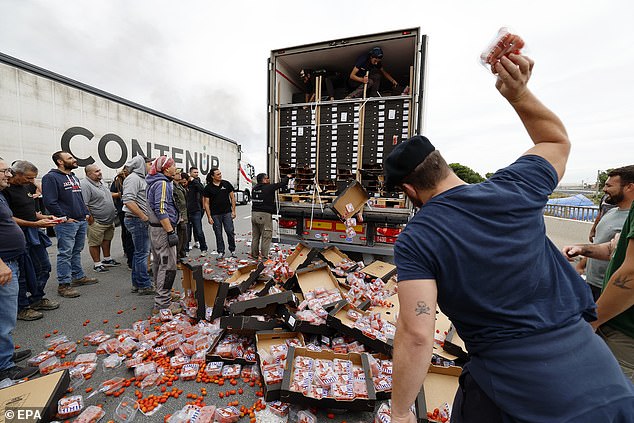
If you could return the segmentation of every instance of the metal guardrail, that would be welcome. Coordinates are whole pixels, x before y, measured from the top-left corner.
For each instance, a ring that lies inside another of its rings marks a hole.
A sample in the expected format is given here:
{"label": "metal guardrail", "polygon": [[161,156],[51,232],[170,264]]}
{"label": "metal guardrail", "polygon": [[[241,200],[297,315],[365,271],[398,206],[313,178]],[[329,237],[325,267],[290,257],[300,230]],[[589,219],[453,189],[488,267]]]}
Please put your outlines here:
{"label": "metal guardrail", "polygon": [[543,215],[557,217],[574,220],[585,221],[594,221],[598,213],[598,206],[575,206],[552,204],[547,204],[544,208]]}

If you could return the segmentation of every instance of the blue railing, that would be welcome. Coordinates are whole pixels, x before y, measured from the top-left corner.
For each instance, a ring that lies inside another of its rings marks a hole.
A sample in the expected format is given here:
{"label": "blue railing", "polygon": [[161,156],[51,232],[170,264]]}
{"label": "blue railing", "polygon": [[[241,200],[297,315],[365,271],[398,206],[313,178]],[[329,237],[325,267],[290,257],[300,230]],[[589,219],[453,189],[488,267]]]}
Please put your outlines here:
{"label": "blue railing", "polygon": [[584,221],[594,221],[598,212],[598,206],[575,206],[552,204],[547,204],[544,208],[544,215],[558,217],[568,219]]}

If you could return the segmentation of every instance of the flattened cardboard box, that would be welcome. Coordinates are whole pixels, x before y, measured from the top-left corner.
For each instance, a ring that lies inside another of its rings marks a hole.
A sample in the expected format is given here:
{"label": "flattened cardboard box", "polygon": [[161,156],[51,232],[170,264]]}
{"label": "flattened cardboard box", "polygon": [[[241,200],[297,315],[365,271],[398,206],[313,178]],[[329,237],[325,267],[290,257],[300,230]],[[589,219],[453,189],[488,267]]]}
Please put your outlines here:
{"label": "flattened cardboard box", "polygon": [[342,220],[352,217],[364,208],[364,206],[370,197],[362,185],[355,180],[335,199],[331,205],[333,212]]}
{"label": "flattened cardboard box", "polygon": [[[0,422],[4,423],[6,415],[7,408],[29,408],[41,410],[41,417],[40,422],[48,422],[54,419],[57,409],[58,400],[66,393],[70,383],[70,378],[68,370],[60,371],[5,388],[0,389]],[[32,420],[19,420],[22,421],[38,421],[34,419]]]}
{"label": "flattened cardboard box", "polygon": [[[342,354],[338,354],[331,351],[311,351],[305,348],[300,348],[290,347],[288,352],[287,363],[280,393],[281,401],[296,404],[300,404],[312,407],[320,407],[351,410],[356,411],[374,411],[376,400],[376,396],[370,372],[369,363],[365,354],[354,353]],[[310,357],[314,359],[320,359],[333,360],[334,358],[352,361],[354,366],[362,367],[364,372],[368,398],[356,398],[353,400],[345,400],[341,401],[331,398],[317,399],[305,396],[300,392],[290,391],[291,380],[294,372],[294,361],[296,356],[301,356]]]}
{"label": "flattened cardboard box", "polygon": [[[303,347],[305,343],[303,336],[300,332],[290,332],[282,330],[274,330],[272,331],[263,331],[256,333],[256,346],[258,353],[257,359],[261,374],[263,374],[262,365],[259,352],[263,350],[270,354],[270,347],[278,344],[285,343],[286,339],[297,338]],[[280,391],[282,384],[281,382],[276,384],[263,384],[264,394],[264,398],[266,402],[278,400],[280,397]]]}
{"label": "flattened cardboard box", "polygon": [[[284,291],[278,293],[265,295],[255,298],[234,303],[229,306],[229,312],[232,314],[243,314],[253,312],[264,309],[272,305],[277,305],[290,304],[295,307],[299,304],[297,298],[292,291]],[[263,283],[261,291],[268,290]],[[256,285],[257,288],[260,285]]]}

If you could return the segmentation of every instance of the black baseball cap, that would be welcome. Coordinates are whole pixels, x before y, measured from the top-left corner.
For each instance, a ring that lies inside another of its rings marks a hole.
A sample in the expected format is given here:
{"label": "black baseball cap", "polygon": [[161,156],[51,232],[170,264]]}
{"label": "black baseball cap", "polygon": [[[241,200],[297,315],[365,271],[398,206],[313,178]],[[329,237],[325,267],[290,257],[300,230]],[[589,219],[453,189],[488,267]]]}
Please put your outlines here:
{"label": "black baseball cap", "polygon": [[427,156],[436,149],[426,137],[420,135],[416,135],[396,146],[393,151],[389,154],[384,163],[385,183],[387,190],[393,190],[396,186],[400,185],[405,178],[413,172],[418,165],[424,161]]}

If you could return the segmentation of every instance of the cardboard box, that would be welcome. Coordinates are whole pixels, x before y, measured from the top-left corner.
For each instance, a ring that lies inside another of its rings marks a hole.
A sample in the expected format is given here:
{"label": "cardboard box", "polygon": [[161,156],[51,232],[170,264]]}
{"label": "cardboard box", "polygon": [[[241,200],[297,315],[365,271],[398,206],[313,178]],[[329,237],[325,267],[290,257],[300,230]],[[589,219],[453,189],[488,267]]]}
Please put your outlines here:
{"label": "cardboard box", "polygon": [[[332,267],[336,267],[345,262],[352,261],[346,254],[339,250],[336,246],[332,246],[323,250],[319,253],[320,257]],[[356,264],[346,271],[352,271],[359,265]]]}
{"label": "cardboard box", "polygon": [[[204,279],[202,271],[202,266],[198,264],[196,265],[186,264],[183,270],[183,274],[182,285],[184,290],[192,290],[197,301],[197,311],[196,318],[202,320],[206,318],[206,306],[212,307],[212,313],[209,319],[213,320],[219,317],[223,314],[224,307],[224,303],[228,294],[229,288],[229,284],[223,283],[219,281],[210,279]],[[203,289],[197,289],[201,285]]]}
{"label": "cardboard box", "polygon": [[[340,289],[337,281],[326,263],[321,263],[297,270],[295,277],[302,294],[301,300],[298,295],[298,300],[302,301],[306,293],[318,288],[322,287],[328,290],[336,289],[343,295]],[[313,334],[332,335],[333,330],[325,324],[321,325],[314,325],[304,321],[299,320],[293,311],[287,308],[285,309],[280,309],[283,319],[290,330]]]}
{"label": "cardboard box", "polygon": [[[420,421],[426,422],[427,411],[432,411],[436,408],[440,407],[445,401],[451,407],[459,385],[459,377],[463,368],[453,366],[449,367],[443,367],[431,365],[425,379],[423,388],[419,395],[423,397],[424,401],[417,401],[417,408],[420,407],[418,415],[420,419],[425,419]],[[423,409],[423,403],[425,408]]]}
{"label": "cardboard box", "polygon": [[360,183],[355,180],[335,199],[331,205],[332,210],[340,219],[344,220],[353,216],[363,209],[370,196]]}
{"label": "cardboard box", "polygon": [[314,258],[318,255],[319,251],[303,243],[299,243],[295,248],[295,250],[288,256],[286,260],[288,265],[291,270],[295,271],[306,266],[311,263]]}
{"label": "cardboard box", "polygon": [[[286,339],[297,338],[303,347],[305,344],[303,336],[300,332],[291,332],[280,330],[274,330],[272,331],[264,331],[256,333],[256,345],[258,353],[258,365],[260,369],[260,373],[263,374],[262,369],[262,364],[260,358],[260,351],[265,351],[270,354],[270,346],[285,343]],[[264,398],[266,402],[279,400],[282,383],[268,385],[264,382],[263,386],[264,394]]]}
{"label": "cardboard box", "polygon": [[381,278],[385,282],[387,282],[389,278],[395,274],[397,270],[395,265],[388,263],[380,261],[374,261],[369,265],[359,270],[367,275],[372,276],[376,278]]}
{"label": "cardboard box", "polygon": [[[65,395],[70,383],[70,378],[68,370],[63,370],[25,382],[0,389],[0,421],[5,422],[7,408],[22,409],[28,408],[33,410],[37,409],[41,414],[40,422],[46,422],[54,420],[57,409],[58,401]],[[35,419],[28,421],[38,421]],[[15,421],[17,421],[17,415]]]}
{"label": "cardboard box", "polygon": [[349,336],[375,351],[392,357],[393,345],[393,340],[389,339],[385,342],[381,340],[373,338],[367,335],[360,330],[354,327],[354,321],[347,316],[348,310],[352,309],[366,316],[372,314],[381,313],[381,318],[394,324],[396,323],[396,315],[399,308],[398,297],[395,295],[386,300],[393,304],[393,307],[374,307],[369,311],[365,311],[354,307],[344,300],[337,304],[329,314],[326,324],[345,335]]}
{"label": "cardboard box", "polygon": [[[311,407],[318,407],[340,409],[344,409],[354,411],[374,411],[376,401],[376,397],[370,372],[369,363],[365,355],[356,353],[342,354],[337,354],[331,351],[311,351],[305,348],[298,348],[290,347],[288,352],[287,363],[280,393],[280,397],[281,401],[295,404],[299,404]],[[343,401],[338,401],[331,398],[317,399],[305,396],[300,392],[290,391],[290,385],[294,370],[294,361],[296,356],[301,356],[310,357],[314,359],[321,359],[332,360],[336,358],[352,361],[354,366],[358,366],[363,368],[368,395],[368,399],[357,398],[353,400]]]}
{"label": "cardboard box", "polygon": [[264,264],[261,262],[257,264],[243,266],[238,268],[225,282],[229,284],[229,295],[231,296],[243,293],[254,284],[261,273],[264,269]]}
{"label": "cardboard box", "polygon": [[243,358],[232,358],[222,357],[213,353],[220,342],[224,338],[227,331],[223,331],[214,341],[206,356],[206,362],[216,362],[221,361],[227,364],[234,364],[249,365],[256,364],[257,360],[255,358],[253,361],[247,360]]}

